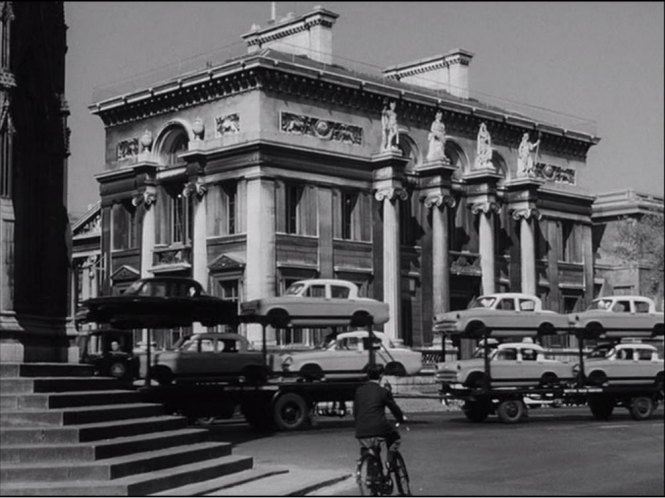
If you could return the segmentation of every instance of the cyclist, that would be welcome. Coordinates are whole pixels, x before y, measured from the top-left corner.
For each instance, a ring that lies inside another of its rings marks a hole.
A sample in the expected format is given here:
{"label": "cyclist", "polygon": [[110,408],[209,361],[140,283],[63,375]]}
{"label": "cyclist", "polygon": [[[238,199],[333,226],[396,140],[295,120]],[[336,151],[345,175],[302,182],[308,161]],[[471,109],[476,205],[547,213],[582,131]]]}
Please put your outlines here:
{"label": "cyclist", "polygon": [[386,407],[391,411],[398,423],[403,423],[406,419],[401,410],[394,400],[391,391],[381,386],[381,380],[383,373],[383,365],[376,365],[369,368],[367,372],[369,381],[361,386],[356,390],[353,408],[355,424],[355,436],[359,441],[361,458],[370,448],[378,446],[379,438],[385,438],[388,450],[387,461],[389,468],[393,469],[395,451],[399,448],[400,436],[397,430],[388,421],[385,414]]}

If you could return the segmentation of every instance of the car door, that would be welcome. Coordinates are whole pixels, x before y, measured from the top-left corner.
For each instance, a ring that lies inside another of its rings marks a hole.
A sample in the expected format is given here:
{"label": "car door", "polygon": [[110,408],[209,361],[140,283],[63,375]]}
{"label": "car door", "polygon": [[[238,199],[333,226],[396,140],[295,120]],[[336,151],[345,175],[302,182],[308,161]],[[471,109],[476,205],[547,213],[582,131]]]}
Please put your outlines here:
{"label": "car door", "polygon": [[491,361],[490,370],[491,378],[495,381],[502,382],[504,383],[519,376],[517,366],[517,349],[513,347],[499,349]]}
{"label": "car door", "polygon": [[351,336],[338,339],[327,361],[321,365],[324,370],[333,370],[342,375],[356,373],[360,372],[367,363],[367,353],[364,348],[362,338],[357,336]]}
{"label": "car door", "polygon": [[515,299],[512,297],[502,297],[496,307],[497,312],[494,314],[496,318],[493,317],[492,321],[495,325],[496,328],[505,329],[514,327],[516,324],[516,320],[517,314],[515,310]]}
{"label": "car door", "polygon": [[520,350],[521,358],[518,358],[517,374],[521,379],[528,380],[532,383],[537,383],[540,377],[543,364],[538,361],[538,350],[534,348],[525,347]]}
{"label": "car door", "polygon": [[211,375],[217,373],[219,369],[218,362],[218,355],[216,349],[216,339],[208,337],[199,338],[197,351],[187,353],[187,363],[186,374],[195,375]]}

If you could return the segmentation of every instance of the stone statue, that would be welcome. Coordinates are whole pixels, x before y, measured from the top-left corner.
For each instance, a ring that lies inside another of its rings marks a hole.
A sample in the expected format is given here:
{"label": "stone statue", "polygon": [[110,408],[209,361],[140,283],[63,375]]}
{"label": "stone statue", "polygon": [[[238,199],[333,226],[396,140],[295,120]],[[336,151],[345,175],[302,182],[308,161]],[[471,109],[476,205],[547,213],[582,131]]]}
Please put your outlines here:
{"label": "stone statue", "polygon": [[399,144],[399,136],[397,124],[397,115],[395,111],[396,105],[396,101],[391,101],[388,107],[384,107],[382,114],[382,145],[381,150],[384,151],[396,149]]}
{"label": "stone statue", "polygon": [[492,157],[492,150],[491,137],[484,122],[482,122],[477,136],[477,146],[475,162],[475,168],[479,169],[488,168],[494,169],[491,159]]}
{"label": "stone statue", "polygon": [[529,142],[529,133],[525,132],[518,149],[517,176],[529,176],[533,174],[533,165],[534,167],[533,158],[530,152],[540,144],[540,139],[534,143]]}
{"label": "stone statue", "polygon": [[446,136],[446,129],[444,124],[442,121],[442,111],[436,111],[435,118],[431,125],[431,130],[428,135],[429,147],[427,157],[428,161],[444,159],[444,152]]}

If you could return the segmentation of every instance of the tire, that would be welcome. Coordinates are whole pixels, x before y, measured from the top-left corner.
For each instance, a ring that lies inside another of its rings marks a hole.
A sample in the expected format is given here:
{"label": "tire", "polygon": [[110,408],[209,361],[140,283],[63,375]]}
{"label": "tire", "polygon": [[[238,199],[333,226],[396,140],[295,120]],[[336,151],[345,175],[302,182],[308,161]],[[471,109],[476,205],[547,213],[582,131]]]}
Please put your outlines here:
{"label": "tire", "polygon": [[481,322],[475,321],[468,324],[466,328],[465,333],[467,335],[471,338],[482,338],[486,330],[485,324]]}
{"label": "tire", "polygon": [[606,396],[593,396],[589,398],[588,403],[591,412],[594,418],[598,420],[608,420],[611,416],[613,412],[614,406],[614,400]]}
{"label": "tire", "polygon": [[647,396],[638,396],[631,399],[630,402],[629,411],[632,418],[639,421],[649,419],[652,415],[655,408],[654,404],[653,399]]}
{"label": "tire", "polygon": [[408,472],[403,457],[398,451],[395,455],[395,467],[393,470],[393,474],[395,482],[398,492],[400,496],[411,496],[410,483]]}
{"label": "tire", "polygon": [[592,339],[596,339],[604,333],[604,329],[600,323],[594,322],[586,325],[585,330],[586,335],[587,333],[587,338]]}
{"label": "tire", "polygon": [[527,415],[527,408],[522,400],[506,400],[501,402],[500,402],[497,408],[497,414],[502,423],[513,424],[521,422]]}
{"label": "tire", "polygon": [[155,380],[160,385],[164,386],[171,385],[173,382],[175,377],[173,373],[169,368],[162,366],[158,366],[151,369],[151,378]]}
{"label": "tire", "polygon": [[603,386],[607,381],[607,377],[605,373],[599,370],[595,370],[590,373],[587,378],[588,384],[595,386]]}
{"label": "tire", "polygon": [[541,324],[537,332],[538,336],[540,337],[544,336],[555,335],[556,334],[556,330],[554,326],[550,323],[544,323],[542,324]]}
{"label": "tire", "polygon": [[281,309],[275,309],[269,311],[267,317],[269,325],[275,328],[286,328],[290,321],[289,315],[285,310]]}
{"label": "tire", "polygon": [[361,458],[357,466],[356,475],[356,480],[359,490],[359,496],[379,496],[380,494],[379,490],[380,486],[379,478],[375,475],[380,468],[380,464],[374,455],[368,451]]}
{"label": "tire", "polygon": [[115,378],[121,379],[125,379],[128,374],[127,367],[125,363],[121,361],[112,362],[108,369],[109,375]]}
{"label": "tire", "polygon": [[324,376],[323,371],[319,365],[315,364],[307,364],[300,368],[300,374],[303,379],[308,382],[312,381],[321,380]]}
{"label": "tire", "polygon": [[462,408],[464,414],[469,421],[476,423],[480,423],[486,420],[489,415],[490,411],[489,403],[476,401],[474,402],[466,401]]}
{"label": "tire", "polygon": [[366,311],[356,311],[352,316],[350,323],[351,326],[358,327],[365,327],[373,324],[373,320],[370,314]]}
{"label": "tire", "polygon": [[560,381],[557,375],[552,372],[547,372],[542,375],[539,383],[539,387],[544,388],[555,387],[559,385]]}
{"label": "tire", "polygon": [[390,362],[385,367],[385,375],[394,375],[399,377],[403,377],[407,375],[406,369],[401,363],[397,362]]}
{"label": "tire", "polygon": [[470,374],[466,381],[464,383],[465,386],[473,389],[477,389],[484,388],[485,384],[485,374],[480,372],[475,372]]}
{"label": "tire", "polygon": [[307,404],[303,397],[295,393],[285,393],[278,398],[274,404],[273,409],[273,417],[275,425],[278,430],[288,431],[301,429],[306,426],[309,420],[309,412]]}

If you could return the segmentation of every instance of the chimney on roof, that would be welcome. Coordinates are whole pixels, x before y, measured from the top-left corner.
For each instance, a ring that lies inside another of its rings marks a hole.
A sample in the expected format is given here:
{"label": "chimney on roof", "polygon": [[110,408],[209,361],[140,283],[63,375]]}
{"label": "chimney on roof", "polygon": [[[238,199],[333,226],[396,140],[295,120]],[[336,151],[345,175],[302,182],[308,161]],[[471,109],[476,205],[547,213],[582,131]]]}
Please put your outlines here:
{"label": "chimney on roof", "polygon": [[262,29],[259,25],[253,25],[250,32],[242,35],[248,46],[248,53],[253,53],[263,49],[268,48],[295,55],[304,55],[314,60],[324,63],[332,63],[332,27],[339,15],[318,5],[311,12],[298,16],[291,13]]}
{"label": "chimney on roof", "polygon": [[447,53],[412,62],[389,67],[383,71],[384,77],[436,90],[444,90],[458,97],[469,98],[468,67],[474,54],[462,49],[456,49]]}

